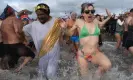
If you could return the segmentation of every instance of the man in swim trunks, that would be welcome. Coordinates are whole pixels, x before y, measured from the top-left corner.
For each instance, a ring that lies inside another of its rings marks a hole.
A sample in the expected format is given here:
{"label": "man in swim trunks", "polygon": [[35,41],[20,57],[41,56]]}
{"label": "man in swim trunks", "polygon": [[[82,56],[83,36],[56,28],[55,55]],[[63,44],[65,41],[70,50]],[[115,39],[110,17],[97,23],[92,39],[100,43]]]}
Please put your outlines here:
{"label": "man in swim trunks", "polygon": [[[73,35],[69,37],[70,39],[73,43],[73,48],[77,53],[78,49],[79,37],[78,32],[76,29]],[[69,19],[67,19],[66,24],[68,29],[72,28],[72,27],[76,20],[77,14],[75,12],[71,12],[70,15]]]}
{"label": "man in swim trunks", "polygon": [[7,7],[6,13],[6,17],[3,21],[1,26],[1,30],[2,36],[4,47],[4,54],[5,54],[3,58],[2,59],[2,65],[3,63],[2,67],[3,69],[7,69],[14,68],[15,66],[16,63],[17,65],[18,59],[22,56],[26,57],[25,58],[23,62],[16,70],[16,71],[20,71],[25,65],[35,57],[35,54],[27,47],[23,44],[24,40],[25,40],[24,35],[22,31],[23,26],[22,21],[16,18],[15,14],[13,9],[9,7],[8,9]]}

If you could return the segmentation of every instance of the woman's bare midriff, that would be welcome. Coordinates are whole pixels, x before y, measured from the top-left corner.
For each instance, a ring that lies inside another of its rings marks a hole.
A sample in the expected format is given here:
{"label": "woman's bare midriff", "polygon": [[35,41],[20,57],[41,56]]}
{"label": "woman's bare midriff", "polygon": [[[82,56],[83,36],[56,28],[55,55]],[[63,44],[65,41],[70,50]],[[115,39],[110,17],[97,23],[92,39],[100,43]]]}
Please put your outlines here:
{"label": "woman's bare midriff", "polygon": [[84,53],[84,55],[90,55],[94,54],[97,50],[98,41],[98,37],[96,36],[90,36],[80,39],[80,46],[84,47],[82,49],[82,50]]}

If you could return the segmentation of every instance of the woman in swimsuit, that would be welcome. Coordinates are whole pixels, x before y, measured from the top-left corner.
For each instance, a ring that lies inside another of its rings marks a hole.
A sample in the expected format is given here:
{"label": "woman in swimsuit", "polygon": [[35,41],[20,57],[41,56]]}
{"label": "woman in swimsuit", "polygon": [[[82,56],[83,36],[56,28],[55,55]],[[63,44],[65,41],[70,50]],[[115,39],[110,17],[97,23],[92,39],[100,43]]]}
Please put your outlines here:
{"label": "woman in swimsuit", "polygon": [[80,44],[80,46],[78,50],[77,57],[78,62],[80,69],[80,70],[82,77],[87,79],[88,77],[88,71],[89,73],[88,65],[88,61],[90,61],[95,64],[99,65],[99,67],[97,71],[96,70],[96,74],[100,77],[104,71],[106,71],[111,68],[111,63],[109,59],[101,52],[99,52],[98,48],[98,44],[100,32],[100,28],[110,19],[111,15],[108,11],[107,9],[106,11],[109,17],[102,22],[97,21],[99,20],[94,20],[94,14],[95,12],[93,4],[89,3],[84,3],[83,5],[82,3],[81,13],[84,18],[85,19],[77,19],[75,23],[72,28],[68,31],[68,35],[72,35],[75,29],[78,29]]}

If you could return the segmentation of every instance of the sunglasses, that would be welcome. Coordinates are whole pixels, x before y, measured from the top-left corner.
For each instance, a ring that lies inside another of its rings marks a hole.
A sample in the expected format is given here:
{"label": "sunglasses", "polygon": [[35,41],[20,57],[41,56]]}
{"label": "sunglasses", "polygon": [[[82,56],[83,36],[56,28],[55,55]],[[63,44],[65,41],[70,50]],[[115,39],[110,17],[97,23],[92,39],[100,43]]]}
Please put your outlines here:
{"label": "sunglasses", "polygon": [[95,10],[85,10],[84,13],[89,14],[89,13],[94,14],[95,12]]}

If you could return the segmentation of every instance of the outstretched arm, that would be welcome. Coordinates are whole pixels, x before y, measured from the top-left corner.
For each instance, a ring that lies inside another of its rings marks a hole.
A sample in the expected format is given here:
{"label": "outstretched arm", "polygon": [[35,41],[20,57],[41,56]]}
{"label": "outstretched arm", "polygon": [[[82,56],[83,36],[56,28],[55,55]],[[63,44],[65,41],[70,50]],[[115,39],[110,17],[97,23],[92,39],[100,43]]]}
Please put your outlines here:
{"label": "outstretched arm", "polygon": [[101,22],[97,20],[100,28],[102,28],[107,22],[108,21],[109,21],[111,17],[111,13],[107,10],[109,9],[106,9],[106,12],[108,16],[105,20]]}
{"label": "outstretched arm", "polygon": [[72,28],[68,30],[68,28],[65,34],[69,36],[72,36],[76,28],[77,29],[78,28],[77,24],[78,26],[78,21],[80,20],[77,19],[74,24]]}
{"label": "outstretched arm", "polygon": [[[76,20],[72,28],[68,30],[67,25],[68,25],[68,22],[67,21],[65,22],[64,20],[60,19],[60,25],[62,29],[62,31],[64,30],[66,35],[71,36],[74,33],[74,31],[77,28],[77,24],[78,24],[79,19]],[[64,29],[65,29],[65,30]]]}

